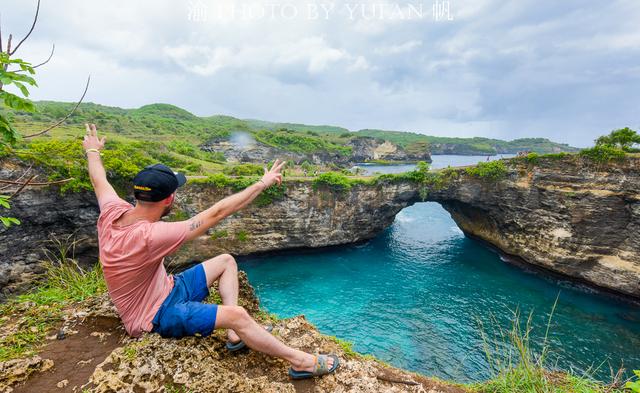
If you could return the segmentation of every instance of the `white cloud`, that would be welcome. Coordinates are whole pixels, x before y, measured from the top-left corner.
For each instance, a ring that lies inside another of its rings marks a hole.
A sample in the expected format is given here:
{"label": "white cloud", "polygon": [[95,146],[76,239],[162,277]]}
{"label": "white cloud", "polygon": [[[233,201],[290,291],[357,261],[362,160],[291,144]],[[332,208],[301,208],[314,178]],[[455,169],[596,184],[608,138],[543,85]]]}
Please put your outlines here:
{"label": "white cloud", "polygon": [[[443,135],[482,135],[506,138],[541,136],[582,145],[614,127],[639,127],[640,43],[636,21],[640,20],[640,6],[636,0],[614,0],[590,4],[528,0],[507,3],[497,0],[451,0],[454,21],[434,22],[430,16],[408,20],[397,17],[350,19],[344,1],[337,1],[328,17],[309,18],[303,3],[284,0],[275,3],[297,5],[300,14],[293,18],[235,18],[210,14],[208,19],[197,23],[188,19],[189,1],[61,0],[43,2],[38,26],[29,41],[20,49],[20,56],[37,62],[46,57],[54,41],[57,48],[53,61],[38,71],[39,88],[33,91],[34,98],[74,101],[81,92],[86,75],[93,75],[87,100],[125,107],[134,107],[154,102],[169,102],[201,115],[221,113],[247,118],[329,124],[358,128],[404,129]],[[19,36],[29,28],[35,1],[2,0],[3,32]],[[202,0],[209,5],[266,7],[268,0]],[[362,3],[396,4],[390,0],[367,0]]]}
{"label": "white cloud", "polygon": [[409,52],[422,45],[422,41],[418,40],[411,40],[405,42],[401,44],[395,45],[385,46],[374,49],[374,53],[380,55],[391,55]]}

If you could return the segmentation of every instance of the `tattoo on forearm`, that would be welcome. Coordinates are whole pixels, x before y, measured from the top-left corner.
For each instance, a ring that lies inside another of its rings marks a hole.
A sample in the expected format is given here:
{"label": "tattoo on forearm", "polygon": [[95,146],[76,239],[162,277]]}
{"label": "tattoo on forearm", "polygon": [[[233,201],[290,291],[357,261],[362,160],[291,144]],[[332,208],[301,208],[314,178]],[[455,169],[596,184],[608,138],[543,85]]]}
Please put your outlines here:
{"label": "tattoo on forearm", "polygon": [[190,231],[194,231],[196,229],[201,226],[202,222],[199,220],[195,221],[192,221],[190,225]]}

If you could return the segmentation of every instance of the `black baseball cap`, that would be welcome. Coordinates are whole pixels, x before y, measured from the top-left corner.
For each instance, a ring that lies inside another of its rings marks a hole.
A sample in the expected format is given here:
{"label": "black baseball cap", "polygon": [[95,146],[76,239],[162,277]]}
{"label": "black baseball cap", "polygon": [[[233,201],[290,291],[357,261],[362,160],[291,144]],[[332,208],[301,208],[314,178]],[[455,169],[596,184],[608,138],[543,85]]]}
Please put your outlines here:
{"label": "black baseball cap", "polygon": [[137,200],[157,202],[166,198],[174,192],[179,187],[186,183],[186,178],[184,174],[175,172],[168,167],[162,164],[154,164],[146,167],[137,174],[133,180],[134,188],[134,195]]}

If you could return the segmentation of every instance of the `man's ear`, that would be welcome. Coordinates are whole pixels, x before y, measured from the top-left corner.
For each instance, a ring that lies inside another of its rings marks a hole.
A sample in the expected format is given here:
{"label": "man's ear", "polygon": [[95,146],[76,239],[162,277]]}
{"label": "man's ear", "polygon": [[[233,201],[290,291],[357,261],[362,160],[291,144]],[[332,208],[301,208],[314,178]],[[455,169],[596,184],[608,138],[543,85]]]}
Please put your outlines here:
{"label": "man's ear", "polygon": [[164,203],[165,205],[169,205],[174,202],[175,196],[175,192],[171,194],[171,195],[164,199]]}

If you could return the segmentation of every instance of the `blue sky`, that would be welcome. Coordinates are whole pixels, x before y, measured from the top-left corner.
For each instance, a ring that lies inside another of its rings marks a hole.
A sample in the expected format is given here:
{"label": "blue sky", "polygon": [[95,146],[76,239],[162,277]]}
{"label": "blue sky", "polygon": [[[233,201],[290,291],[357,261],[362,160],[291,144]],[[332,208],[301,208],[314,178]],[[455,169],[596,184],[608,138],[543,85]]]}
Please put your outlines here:
{"label": "blue sky", "polygon": [[[20,49],[19,56],[36,63],[47,57],[52,43],[56,44],[55,57],[37,73],[40,88],[33,92],[33,98],[72,101],[80,95],[87,75],[93,76],[87,101],[123,107],[135,107],[154,102],[172,103],[199,115],[225,114],[243,118],[336,125],[351,129],[372,128],[412,131],[435,135],[495,137],[505,139],[540,136],[579,146],[589,146],[595,137],[621,126],[640,127],[640,0],[595,1],[579,0],[550,1],[546,0],[388,1],[247,1],[215,0],[189,1],[116,1],[43,0],[40,20],[30,40]],[[35,0],[0,0],[3,36],[24,34],[30,24]]]}

